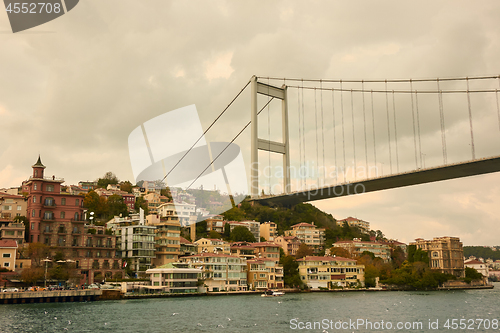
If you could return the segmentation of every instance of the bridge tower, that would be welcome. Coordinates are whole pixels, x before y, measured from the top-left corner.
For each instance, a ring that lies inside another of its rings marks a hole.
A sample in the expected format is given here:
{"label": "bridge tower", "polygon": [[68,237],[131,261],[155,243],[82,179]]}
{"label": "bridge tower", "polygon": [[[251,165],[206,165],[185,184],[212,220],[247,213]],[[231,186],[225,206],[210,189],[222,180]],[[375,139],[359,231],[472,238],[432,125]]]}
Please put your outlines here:
{"label": "bridge tower", "polygon": [[[251,198],[257,198],[259,195],[259,172],[258,151],[260,150],[283,154],[283,185],[285,194],[290,193],[290,167],[289,140],[288,112],[287,97],[287,86],[283,83],[282,88],[258,82],[257,77],[253,76],[251,80],[251,180]],[[271,141],[258,138],[258,114],[257,95],[259,94],[282,100],[282,142]]]}

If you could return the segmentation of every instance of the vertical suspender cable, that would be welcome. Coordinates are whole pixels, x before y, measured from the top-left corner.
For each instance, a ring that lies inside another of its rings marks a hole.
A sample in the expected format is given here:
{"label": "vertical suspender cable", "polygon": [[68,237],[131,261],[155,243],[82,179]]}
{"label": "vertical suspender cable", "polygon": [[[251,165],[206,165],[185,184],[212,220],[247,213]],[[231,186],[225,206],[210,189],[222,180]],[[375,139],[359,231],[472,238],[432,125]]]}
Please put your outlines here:
{"label": "vertical suspender cable", "polygon": [[298,101],[297,105],[298,117],[298,126],[299,138],[298,136],[299,142],[299,169],[298,176],[300,180],[300,186],[302,189],[302,179],[300,171],[302,167],[302,140],[301,121],[301,113],[300,104],[301,106],[300,99],[300,91],[301,90],[297,89],[297,93]]}
{"label": "vertical suspender cable", "polygon": [[[497,112],[499,124],[499,131],[500,129],[500,108],[498,94],[498,88],[495,92],[496,100]],[[500,84],[500,75],[499,77],[499,86]]]}
{"label": "vertical suspender cable", "polygon": [[438,98],[439,104],[440,120],[441,126],[442,146],[444,164],[446,165],[447,163],[446,141],[445,132],[444,116],[443,105],[442,90],[441,92],[440,87],[439,78],[437,78]]}
{"label": "vertical suspender cable", "polygon": [[413,94],[412,79],[410,79],[410,85],[411,105],[412,114],[413,128],[414,143],[415,161],[415,169],[418,169],[417,154],[416,135],[415,120],[414,103]]}
{"label": "vertical suspender cable", "polygon": [[366,121],[365,102],[364,94],[365,96],[364,89],[364,83],[362,80],[362,101],[363,115],[364,129],[365,149],[365,174],[368,179],[368,161],[367,142],[367,138]]}
{"label": "vertical suspender cable", "polygon": [[471,142],[471,146],[472,160],[475,160],[475,153],[474,140],[473,131],[472,114],[470,97],[469,88],[469,80],[467,76],[466,80],[467,84],[467,94],[468,108],[469,118],[470,128]]}
{"label": "vertical suspender cable", "polygon": [[322,160],[324,174],[323,177],[323,181],[325,185],[326,183],[326,177],[325,158],[325,150],[324,131],[324,119],[323,104],[322,91],[323,93],[322,82],[320,79],[320,89],[321,87],[320,94],[321,112],[322,132],[322,152],[323,162]]}
{"label": "vertical suspender cable", "polygon": [[343,102],[343,97],[342,80],[340,80],[340,85],[341,101],[341,105],[342,133],[343,154],[343,160],[344,166],[342,171],[343,173],[343,177],[345,183],[346,180],[346,172],[345,174],[346,168],[345,148],[345,136],[344,121]]}
{"label": "vertical suspender cable", "polygon": [[[305,114],[304,99],[304,95],[303,80],[302,83],[302,124],[303,146],[302,144],[303,150],[303,156],[304,160],[303,161],[305,165],[306,157],[306,141],[305,122]],[[304,185],[306,188],[307,184],[307,179],[304,179]]]}
{"label": "vertical suspender cable", "polygon": [[317,184],[319,187],[319,156],[318,137],[318,130],[317,103],[316,92],[316,88],[314,88],[314,97],[315,113],[315,117],[316,135],[316,157],[317,157],[316,162],[316,166],[318,173]]}
{"label": "vertical suspender cable", "polygon": [[269,77],[268,79],[267,93],[268,101],[267,107],[268,121],[268,141],[269,139],[268,148],[268,153],[269,173],[269,195],[271,195],[272,186],[271,181],[271,173],[272,175],[271,168],[271,140],[270,136],[271,132],[270,127],[270,109],[269,105],[270,97],[270,86]]}
{"label": "vertical suspender cable", "polygon": [[423,166],[422,161],[422,157],[421,138],[420,126],[419,115],[418,94],[418,91],[416,89],[415,94],[415,99],[416,105],[415,103],[417,115],[417,127],[418,133],[419,151],[420,167],[422,168]]}
{"label": "vertical suspender cable", "polygon": [[356,180],[356,173],[357,169],[356,162],[356,152],[355,133],[354,113],[353,102],[353,91],[352,88],[350,92],[351,104],[351,108],[352,122],[353,142],[353,149],[354,163],[354,167],[353,171],[354,175],[354,179]]}
{"label": "vertical suspender cable", "polygon": [[[337,158],[336,131],[335,112],[334,101],[335,103],[334,94],[334,89],[332,89],[332,109],[333,129],[333,135],[334,155],[335,175],[335,184],[337,183],[338,179],[338,169]],[[499,122],[500,120],[500,112],[499,114]]]}
{"label": "vertical suspender cable", "polygon": [[389,114],[388,95],[387,84],[387,80],[385,80],[385,84],[386,102],[386,108],[387,120],[388,140],[389,155],[390,163],[390,172],[392,175],[392,157],[391,146],[390,127]]}
{"label": "vertical suspender cable", "polygon": [[375,124],[374,109],[373,94],[373,90],[371,90],[371,103],[372,119],[373,135],[374,153],[374,158],[375,166],[377,166],[377,162],[376,147],[376,143]]}
{"label": "vertical suspender cable", "polygon": [[393,107],[394,121],[395,135],[396,153],[397,172],[398,174],[399,172],[399,165],[398,148],[398,144],[397,125],[396,113],[395,104],[395,95],[394,90],[392,91]]}

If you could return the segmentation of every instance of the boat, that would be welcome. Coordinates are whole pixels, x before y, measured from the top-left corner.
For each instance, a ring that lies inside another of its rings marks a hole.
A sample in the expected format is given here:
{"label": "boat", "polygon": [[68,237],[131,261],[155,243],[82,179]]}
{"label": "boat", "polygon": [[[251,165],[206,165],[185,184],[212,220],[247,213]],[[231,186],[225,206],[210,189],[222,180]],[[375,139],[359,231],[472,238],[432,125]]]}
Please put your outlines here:
{"label": "boat", "polygon": [[270,290],[266,290],[261,296],[262,297],[277,297],[282,296],[286,293],[277,291]]}

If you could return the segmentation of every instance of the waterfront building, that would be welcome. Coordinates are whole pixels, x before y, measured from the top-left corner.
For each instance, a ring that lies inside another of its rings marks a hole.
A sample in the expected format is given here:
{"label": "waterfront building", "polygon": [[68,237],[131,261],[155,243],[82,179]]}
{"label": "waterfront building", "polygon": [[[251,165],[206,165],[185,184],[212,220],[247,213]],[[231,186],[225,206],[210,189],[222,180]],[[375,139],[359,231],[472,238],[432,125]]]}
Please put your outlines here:
{"label": "waterfront building", "polygon": [[438,270],[443,273],[455,275],[457,277],[464,277],[464,263],[463,246],[458,237],[436,237],[431,240],[425,240],[421,238],[416,239],[415,242],[412,242],[408,245],[415,245],[417,249],[420,249],[428,252],[429,258],[429,265],[431,269]]}
{"label": "waterfront building", "polygon": [[278,288],[283,288],[284,284],[283,267],[277,264],[273,259],[259,258],[247,260],[247,274],[248,288],[252,290],[262,290]]}
{"label": "waterfront building", "polygon": [[25,243],[25,226],[23,222],[19,222],[0,220],[0,239],[12,239],[16,241],[19,245]]}
{"label": "waterfront building", "polygon": [[231,253],[230,250],[230,244],[227,242],[220,239],[201,238],[193,243],[196,244],[198,254],[203,253],[221,253],[229,255]]}
{"label": "waterfront building", "polygon": [[337,220],[336,222],[337,226],[341,227],[343,226],[345,222],[351,227],[355,227],[359,228],[362,232],[367,233],[370,231],[370,222],[364,221],[363,220],[352,217],[348,217],[346,218],[341,220]]}
{"label": "waterfront building", "polygon": [[334,247],[341,247],[345,249],[350,253],[351,257],[360,257],[363,252],[366,251],[373,253],[377,257],[381,258],[385,262],[389,262],[391,259],[391,254],[390,247],[386,244],[380,242],[376,242],[362,241],[357,238],[351,240],[343,241],[339,241],[333,244]]}
{"label": "waterfront building", "polygon": [[474,269],[480,273],[485,277],[487,277],[489,276],[489,272],[488,265],[483,262],[479,261],[475,259],[471,259],[473,260],[467,260],[464,262],[464,266],[469,268],[473,268]]}
{"label": "waterfront building", "polygon": [[129,268],[137,274],[144,272],[151,267],[152,261],[155,257],[155,226],[145,225],[144,212],[141,207],[139,214],[132,214],[128,217],[120,217],[116,216],[107,223],[107,227],[112,229],[117,238],[117,255],[128,262]]}
{"label": "waterfront building", "polygon": [[[153,263],[156,267],[164,265],[168,263],[178,261],[180,250],[180,222],[176,219],[168,219],[160,218],[156,215],[149,214],[147,218],[147,225],[152,225],[156,227],[155,232],[155,240],[156,246],[155,259],[153,259]],[[149,194],[155,194],[154,192]]]}
{"label": "waterfront building", "polygon": [[4,239],[0,241],[0,263],[1,267],[14,271],[16,267],[16,263],[17,251],[18,245],[16,241],[12,239]]}
{"label": "waterfront building", "polygon": [[20,195],[9,194],[0,192],[0,219],[8,220],[12,220],[15,216],[26,216],[27,208],[27,201],[25,197]]}
{"label": "waterfront building", "polygon": [[278,244],[284,251],[285,255],[290,256],[295,256],[300,246],[301,242],[297,237],[293,236],[277,236],[274,241],[274,243]]}
{"label": "waterfront building", "polygon": [[202,269],[202,278],[207,291],[243,291],[247,290],[247,265],[245,260],[231,255],[219,253],[202,253],[192,256],[179,258],[181,262],[189,263],[193,267]]}
{"label": "waterfront building", "polygon": [[330,289],[334,287],[353,287],[359,285],[364,286],[364,265],[358,265],[355,260],[341,257],[323,256],[308,256],[297,260],[299,267],[299,273],[302,280],[308,287],[313,289],[326,288]]}
{"label": "waterfront building", "polygon": [[188,226],[192,224],[196,223],[197,218],[196,211],[196,205],[190,204],[183,202],[166,202],[160,204],[157,208],[157,214],[162,218],[169,220],[178,220],[181,226]]}
{"label": "waterfront building", "polygon": [[265,222],[260,224],[260,235],[267,241],[274,241],[275,237],[277,237],[278,236],[277,231],[277,227],[276,223],[272,222]]}
{"label": "waterfront building", "polygon": [[60,191],[64,179],[53,176],[49,177],[44,177],[44,167],[39,156],[36,163],[32,166],[33,170],[32,176],[22,184],[22,191],[27,193],[27,214],[30,221],[29,230],[29,242],[40,242],[49,246],[51,250],[51,256],[58,252],[62,252],[66,257],[74,261],[77,272],[81,277],[81,283],[93,283],[95,276],[99,280],[121,274],[121,259],[116,257],[116,237],[103,226],[86,225],[84,217],[83,196],[68,194]]}
{"label": "waterfront building", "polygon": [[285,230],[285,236],[289,236],[296,237],[303,243],[307,245],[312,248],[315,253],[319,252],[323,249],[324,241],[324,228],[319,228],[312,222],[311,224],[307,223],[300,223],[292,226],[292,230]]}
{"label": "waterfront building", "polygon": [[152,285],[145,288],[168,293],[196,293],[199,291],[198,282],[201,277],[202,270],[198,268],[191,268],[187,265],[183,265],[179,263],[169,263],[156,268],[149,269],[145,272],[149,277]]}

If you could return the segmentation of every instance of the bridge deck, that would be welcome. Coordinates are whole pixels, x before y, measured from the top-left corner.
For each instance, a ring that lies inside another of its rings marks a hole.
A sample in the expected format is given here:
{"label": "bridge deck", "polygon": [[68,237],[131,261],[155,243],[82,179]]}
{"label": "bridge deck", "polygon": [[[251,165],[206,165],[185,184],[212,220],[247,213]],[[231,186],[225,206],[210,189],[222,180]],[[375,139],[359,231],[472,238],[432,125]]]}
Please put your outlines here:
{"label": "bridge deck", "polygon": [[289,206],[304,202],[312,201],[370,192],[434,182],[491,173],[500,171],[500,156],[495,156],[478,160],[458,163],[450,165],[417,170],[413,171],[375,178],[349,183],[344,183],[333,186],[329,186],[317,189],[295,192],[290,194],[251,199],[254,201],[266,205],[276,205]]}

